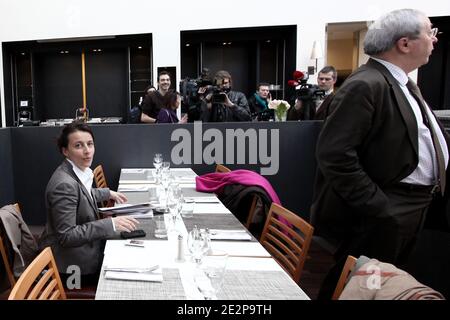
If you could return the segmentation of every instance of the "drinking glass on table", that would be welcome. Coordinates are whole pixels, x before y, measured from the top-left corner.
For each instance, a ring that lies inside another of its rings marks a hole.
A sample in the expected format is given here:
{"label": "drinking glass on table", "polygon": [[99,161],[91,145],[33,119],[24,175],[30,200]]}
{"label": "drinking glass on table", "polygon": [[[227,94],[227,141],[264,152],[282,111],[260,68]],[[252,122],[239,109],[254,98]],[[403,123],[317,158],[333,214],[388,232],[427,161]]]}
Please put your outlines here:
{"label": "drinking glass on table", "polygon": [[172,183],[169,188],[168,199],[168,204],[169,210],[173,220],[173,224],[175,225],[177,219],[180,214],[182,206],[183,196],[182,191],[178,184]]}
{"label": "drinking glass on table", "polygon": [[156,182],[158,183],[160,175],[161,168],[163,161],[163,159],[162,154],[158,153],[157,152],[154,156],[153,161],[153,165],[155,169],[154,176],[155,174]]}
{"label": "drinking glass on table", "polygon": [[203,256],[210,250],[210,242],[208,233],[204,230],[199,230],[195,225],[193,229],[189,232],[187,242],[189,250],[193,259],[197,265],[201,264]]}
{"label": "drinking glass on table", "polygon": [[202,294],[205,300],[217,299],[217,295],[220,291],[223,285],[227,262],[228,258],[228,254],[223,251],[215,251],[213,255],[206,255],[203,259],[202,264],[196,266],[194,273],[194,281],[198,289]]}

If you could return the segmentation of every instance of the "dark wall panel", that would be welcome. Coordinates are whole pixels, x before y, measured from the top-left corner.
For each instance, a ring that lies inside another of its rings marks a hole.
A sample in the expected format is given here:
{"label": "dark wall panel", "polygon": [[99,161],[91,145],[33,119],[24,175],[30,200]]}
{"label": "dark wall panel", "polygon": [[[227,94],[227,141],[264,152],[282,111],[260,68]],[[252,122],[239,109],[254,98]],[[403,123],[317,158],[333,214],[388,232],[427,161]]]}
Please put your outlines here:
{"label": "dark wall panel", "polygon": [[15,202],[14,183],[13,168],[11,146],[11,133],[9,129],[3,128],[0,131],[0,144],[1,148],[0,157],[0,207],[5,205],[10,204]]}
{"label": "dark wall panel", "polygon": [[[203,132],[210,128],[216,128],[225,135],[225,129],[258,129],[279,130],[279,172],[275,175],[265,177],[270,181],[280,197],[283,205],[304,217],[308,218],[312,195],[312,190],[316,165],[314,158],[315,143],[321,126],[321,122],[302,122],[268,123],[236,123],[204,124],[202,128]],[[185,128],[190,132],[193,139],[201,139],[201,136],[194,136],[194,124],[178,125],[145,125],[102,125],[92,126],[95,135],[96,153],[92,167],[98,164],[103,164],[108,183],[113,189],[117,188],[121,167],[152,167],[152,161],[154,153],[158,152],[162,153],[165,159],[170,159],[171,150],[178,142],[170,140],[174,129]],[[23,205],[25,218],[29,224],[44,224],[46,220],[44,194],[46,185],[52,173],[63,159],[57,150],[55,144],[55,138],[61,129],[57,127],[29,127],[27,128],[11,128],[13,145],[14,173],[16,184],[15,190],[17,199]],[[214,171],[214,165],[194,164],[185,166],[192,167],[198,174],[202,174]],[[233,163],[224,162],[232,169],[244,168],[259,171],[260,165],[246,165],[236,164],[236,150]],[[203,147],[210,143],[204,142]],[[35,155],[31,159],[30,154]],[[248,153],[246,157],[248,164]]]}
{"label": "dark wall panel", "polygon": [[86,78],[87,106],[90,112],[90,117],[103,117],[110,116],[126,118],[126,113],[128,102],[127,90],[128,85],[126,77],[123,76],[127,74],[127,53],[125,49],[109,49],[98,53],[94,52],[86,53]]}
{"label": "dark wall panel", "polygon": [[66,54],[56,53],[36,54],[35,59],[35,75],[36,79],[35,83],[35,109],[38,114],[38,119],[42,120],[60,118],[74,118],[76,109],[82,107],[82,83],[81,79],[82,75],[81,66],[81,53],[71,52]]}

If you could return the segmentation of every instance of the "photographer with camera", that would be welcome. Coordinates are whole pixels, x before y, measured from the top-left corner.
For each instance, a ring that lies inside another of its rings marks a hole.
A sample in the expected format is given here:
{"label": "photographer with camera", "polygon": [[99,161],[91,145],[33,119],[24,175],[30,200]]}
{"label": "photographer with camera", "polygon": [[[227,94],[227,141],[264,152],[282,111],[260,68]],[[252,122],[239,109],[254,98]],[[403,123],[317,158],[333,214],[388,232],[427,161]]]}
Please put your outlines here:
{"label": "photographer with camera", "polygon": [[274,110],[270,110],[268,106],[272,99],[269,89],[270,84],[266,83],[259,83],[257,88],[257,92],[256,92],[248,98],[248,102],[251,114],[253,120],[262,121],[267,121],[274,118],[273,111]]}
{"label": "photographer with camera", "polygon": [[226,71],[222,70],[217,72],[214,77],[214,86],[212,87],[212,91],[205,87],[199,89],[199,93],[201,101],[201,111],[200,120],[207,122],[247,121],[251,120],[250,112],[247,100],[244,94],[241,92],[231,90],[232,79],[230,74]]}

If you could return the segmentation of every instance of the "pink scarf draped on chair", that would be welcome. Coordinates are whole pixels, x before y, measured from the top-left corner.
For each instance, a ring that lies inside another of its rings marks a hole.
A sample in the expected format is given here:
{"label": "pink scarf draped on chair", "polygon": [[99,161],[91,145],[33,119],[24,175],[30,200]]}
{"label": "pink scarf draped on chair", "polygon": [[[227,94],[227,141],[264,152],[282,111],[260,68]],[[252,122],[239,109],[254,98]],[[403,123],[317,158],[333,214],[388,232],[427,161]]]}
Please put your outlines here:
{"label": "pink scarf draped on chair", "polygon": [[[196,190],[202,192],[214,192],[220,194],[223,187],[232,184],[239,184],[249,186],[258,186],[265,190],[274,203],[281,205],[280,200],[270,183],[262,176],[255,172],[248,170],[241,169],[228,172],[215,172],[196,177]],[[283,218],[279,216],[279,220],[283,223],[290,226],[291,224]]]}
{"label": "pink scarf draped on chair", "polygon": [[260,187],[265,190],[270,197],[272,201],[277,204],[282,205],[276,193],[269,182],[262,176],[255,172],[248,170],[242,170],[235,170],[230,172],[222,173],[215,172],[196,177],[196,190],[202,192],[210,192],[221,193],[221,190],[224,186],[232,184],[239,184],[249,186],[256,186]]}

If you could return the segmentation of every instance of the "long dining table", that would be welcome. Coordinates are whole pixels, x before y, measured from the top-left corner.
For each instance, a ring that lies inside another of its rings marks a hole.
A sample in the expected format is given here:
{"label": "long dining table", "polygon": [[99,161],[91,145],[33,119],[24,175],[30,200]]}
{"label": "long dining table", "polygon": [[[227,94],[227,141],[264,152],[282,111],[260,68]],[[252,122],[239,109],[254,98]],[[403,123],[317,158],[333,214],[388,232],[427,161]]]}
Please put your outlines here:
{"label": "long dining table", "polygon": [[[136,239],[142,240],[143,244],[139,246],[130,245],[130,239],[118,239],[108,240],[105,247],[103,263],[96,294],[98,300],[122,299],[133,300],[141,299],[150,300],[200,300],[204,298],[194,281],[196,263],[192,261],[186,241],[188,234],[194,227],[222,232],[224,236],[215,239],[211,236],[211,252],[226,252],[228,256],[223,284],[216,297],[221,300],[310,300],[305,293],[278,264],[265,249],[221,202],[214,193],[197,192],[195,182],[196,174],[191,168],[170,168],[172,178],[181,188],[184,198],[194,200],[194,210],[192,216],[188,218],[181,216],[175,220],[168,214],[163,215],[167,231],[167,238],[159,238],[155,236],[156,222],[150,206],[148,212],[141,212],[132,215],[141,223],[137,227],[145,231],[145,237]],[[120,176],[118,190],[127,196],[129,204],[148,204],[157,201],[161,186],[156,183],[154,169],[142,168],[122,168]],[[155,266],[148,272],[125,272],[113,268],[119,265],[134,266],[139,269],[145,266]],[[240,236],[227,238],[227,234]],[[180,260],[180,247],[183,252]]]}

